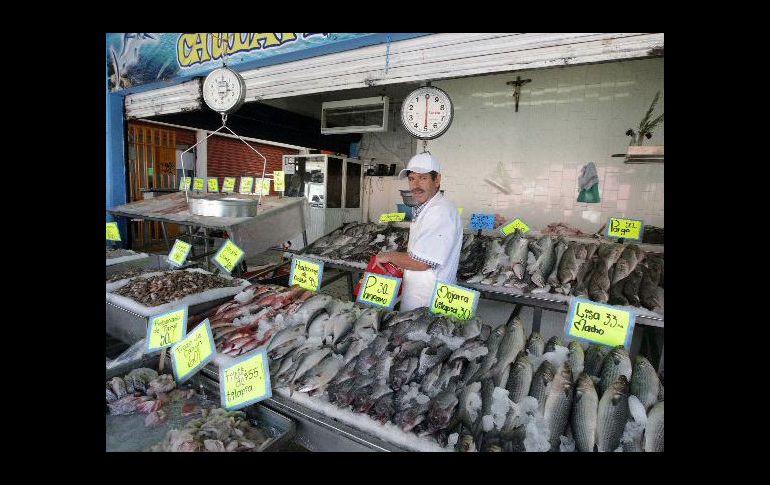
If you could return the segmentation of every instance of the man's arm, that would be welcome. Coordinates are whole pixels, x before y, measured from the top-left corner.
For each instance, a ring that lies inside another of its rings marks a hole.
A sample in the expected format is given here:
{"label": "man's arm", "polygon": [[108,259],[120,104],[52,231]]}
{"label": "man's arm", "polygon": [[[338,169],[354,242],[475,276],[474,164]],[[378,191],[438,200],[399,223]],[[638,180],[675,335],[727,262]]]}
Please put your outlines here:
{"label": "man's arm", "polygon": [[429,269],[432,267],[425,263],[416,260],[404,252],[384,252],[376,255],[376,264],[381,265],[383,263],[389,262],[402,269],[417,271],[424,271]]}

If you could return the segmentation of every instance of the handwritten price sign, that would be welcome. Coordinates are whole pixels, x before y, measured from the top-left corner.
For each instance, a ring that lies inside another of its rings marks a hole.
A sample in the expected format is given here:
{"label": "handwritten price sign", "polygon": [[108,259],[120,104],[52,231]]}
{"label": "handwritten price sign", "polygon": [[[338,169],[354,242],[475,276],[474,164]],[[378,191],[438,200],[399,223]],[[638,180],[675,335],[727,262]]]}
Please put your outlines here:
{"label": "handwritten price sign", "polygon": [[503,235],[507,236],[511,234],[514,230],[518,230],[524,233],[528,232],[530,230],[528,226],[518,218],[513,221],[505,225],[500,229]]}
{"label": "handwritten price sign", "polygon": [[229,273],[231,273],[244,256],[245,252],[228,239],[225,243],[215,255],[212,260]]}
{"label": "handwritten price sign", "polygon": [[391,311],[395,304],[401,282],[400,278],[365,272],[363,279],[364,281],[363,286],[358,295],[357,302],[380,308],[386,308]]}
{"label": "handwritten price sign", "polygon": [[261,195],[265,196],[269,195],[270,191],[270,179],[264,178],[257,179],[257,186],[255,190],[255,195]]}
{"label": "handwritten price sign", "polygon": [[194,329],[182,340],[174,344],[171,348],[171,359],[175,380],[180,384],[191,377],[211,360],[212,360],[215,354],[215,348],[209,320],[206,319]]}
{"label": "handwritten price sign", "polygon": [[177,239],[174,244],[168,256],[167,260],[171,265],[178,266],[183,266],[189,254],[191,248],[190,244],[183,241]]}
{"label": "handwritten price sign", "polygon": [[619,309],[615,307],[594,302],[586,299],[574,298],[571,303],[566,322],[565,333],[570,336],[588,341],[610,346],[624,345],[627,349],[629,348],[635,322],[635,316],[633,312]]}
{"label": "handwritten price sign", "polygon": [[291,271],[289,281],[289,286],[299,285],[302,288],[314,292],[318,292],[321,286],[324,262],[309,260],[293,257]]}
{"label": "handwritten price sign", "polygon": [[208,192],[219,192],[218,183],[218,179],[216,178],[209,178],[208,181]]}
{"label": "handwritten price sign", "polygon": [[495,214],[487,214],[473,213],[471,217],[470,222],[469,229],[473,231],[474,230],[489,230],[494,229],[495,219]]}
{"label": "handwritten price sign", "polygon": [[237,410],[268,398],[272,396],[267,355],[265,349],[255,353],[251,353],[237,359],[234,364],[221,368],[219,373],[221,404],[223,408],[230,410]]}
{"label": "handwritten price sign", "polygon": [[379,222],[399,222],[405,220],[406,213],[400,212],[395,213],[391,213],[383,214],[379,217]]}
{"label": "handwritten price sign", "polygon": [[606,237],[614,237],[637,240],[641,240],[643,229],[643,221],[641,220],[624,219],[616,218],[610,218],[608,223]]}
{"label": "handwritten price sign", "polygon": [[106,224],[106,240],[115,241],[121,241],[120,234],[116,222],[110,222]]}
{"label": "handwritten price sign", "polygon": [[480,295],[478,291],[473,290],[439,281],[437,281],[433,292],[433,298],[430,305],[431,313],[454,317],[458,320],[468,320],[474,317]]}
{"label": "handwritten price sign", "polygon": [[241,177],[239,189],[239,193],[244,194],[250,194],[253,192],[254,178],[252,177]]}
{"label": "handwritten price sign", "polygon": [[274,176],[274,187],[275,191],[279,192],[283,192],[285,190],[284,177],[284,172],[282,171],[275,171],[273,172]]}
{"label": "handwritten price sign", "polygon": [[191,178],[189,177],[181,177],[179,190],[182,191],[188,191],[190,190],[191,182]]}
{"label": "handwritten price sign", "polygon": [[235,177],[225,177],[223,183],[222,192],[229,193],[235,192],[234,191],[235,181]]}
{"label": "handwritten price sign", "polygon": [[188,314],[188,307],[152,317],[147,328],[147,352],[154,352],[170,346],[179,341],[184,337],[186,333]]}
{"label": "handwritten price sign", "polygon": [[193,186],[193,190],[198,191],[203,191],[204,189],[204,182],[202,178],[201,178],[195,177],[197,178],[194,178]]}

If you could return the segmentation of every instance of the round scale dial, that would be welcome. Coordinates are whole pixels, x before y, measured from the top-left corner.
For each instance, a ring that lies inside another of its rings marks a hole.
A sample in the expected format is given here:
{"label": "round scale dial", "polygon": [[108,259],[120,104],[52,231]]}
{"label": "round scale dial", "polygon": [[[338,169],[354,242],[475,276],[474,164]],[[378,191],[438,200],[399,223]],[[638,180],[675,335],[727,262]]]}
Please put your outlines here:
{"label": "round scale dial", "polygon": [[213,110],[222,113],[229,113],[237,109],[244,101],[246,92],[245,83],[240,74],[226,67],[221,67],[211,72],[206,78],[203,84],[203,98],[205,103]]}
{"label": "round scale dial", "polygon": [[411,135],[424,140],[434,139],[446,132],[452,122],[453,114],[453,108],[451,100],[446,92],[436,87],[428,86],[414,90],[404,100],[401,111],[401,117],[404,127]]}

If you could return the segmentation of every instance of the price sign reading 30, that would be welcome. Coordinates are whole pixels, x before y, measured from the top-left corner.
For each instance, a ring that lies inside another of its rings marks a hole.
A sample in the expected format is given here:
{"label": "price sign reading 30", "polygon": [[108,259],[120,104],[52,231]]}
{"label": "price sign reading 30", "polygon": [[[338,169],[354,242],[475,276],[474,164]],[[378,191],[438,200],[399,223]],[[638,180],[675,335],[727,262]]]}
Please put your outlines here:
{"label": "price sign reading 30", "polygon": [[215,255],[213,259],[216,264],[217,264],[229,273],[231,273],[244,256],[244,251],[242,250],[228,239],[225,243]]}
{"label": "price sign reading 30", "polygon": [[430,305],[430,311],[435,314],[439,314],[453,317],[459,320],[468,320],[474,317],[480,294],[477,291],[439,281],[437,281],[433,293],[433,298]]}
{"label": "price sign reading 30", "polygon": [[635,314],[630,311],[623,310],[613,306],[597,303],[586,299],[574,298],[571,303],[566,322],[565,333],[570,336],[588,341],[610,346],[624,345],[629,348],[635,322]]}
{"label": "price sign reading 30", "polygon": [[236,410],[268,398],[272,396],[269,372],[267,366],[268,361],[265,349],[258,352],[247,354],[237,359],[235,363],[226,367],[222,367],[219,374],[221,402],[222,407],[229,410]]}
{"label": "price sign reading 30", "polygon": [[164,314],[151,317],[147,329],[147,352],[153,352],[170,346],[179,341],[185,336],[187,324],[188,308],[184,307]]}
{"label": "price sign reading 30", "polygon": [[381,308],[385,308],[392,310],[395,304],[401,282],[400,278],[365,272],[363,279],[363,286],[360,290],[356,301],[362,303]]}
{"label": "price sign reading 30", "polygon": [[206,319],[194,329],[182,340],[174,344],[171,348],[171,356],[172,364],[175,380],[179,383],[183,382],[191,377],[211,360],[212,360],[215,354],[215,348],[209,320]]}
{"label": "price sign reading 30", "polygon": [[291,271],[289,281],[289,286],[299,285],[302,288],[311,291],[316,292],[320,290],[323,272],[324,263],[319,261],[310,260],[293,257]]}

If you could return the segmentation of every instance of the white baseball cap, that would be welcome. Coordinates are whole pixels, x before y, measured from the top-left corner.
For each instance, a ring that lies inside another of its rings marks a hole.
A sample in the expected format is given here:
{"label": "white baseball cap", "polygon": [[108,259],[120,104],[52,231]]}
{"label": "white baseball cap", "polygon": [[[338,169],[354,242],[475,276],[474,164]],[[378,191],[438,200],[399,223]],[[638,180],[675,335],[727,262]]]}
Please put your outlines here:
{"label": "white baseball cap", "polygon": [[415,155],[410,159],[406,168],[399,173],[399,179],[403,179],[407,177],[409,171],[420,173],[428,173],[432,171],[441,172],[441,168],[437,159],[433,157],[430,153],[426,152]]}

